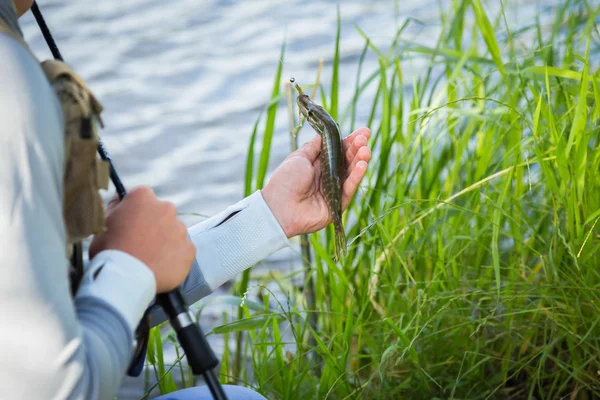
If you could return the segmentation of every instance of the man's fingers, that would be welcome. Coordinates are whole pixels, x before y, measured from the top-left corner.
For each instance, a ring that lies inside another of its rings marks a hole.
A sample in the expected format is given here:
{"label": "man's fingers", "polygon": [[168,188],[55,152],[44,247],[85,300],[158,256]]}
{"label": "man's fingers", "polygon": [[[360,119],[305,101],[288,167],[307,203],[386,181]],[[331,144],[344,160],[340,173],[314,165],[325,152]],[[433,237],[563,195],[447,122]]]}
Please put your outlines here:
{"label": "man's fingers", "polygon": [[360,183],[366,172],[368,164],[366,161],[362,160],[357,162],[354,168],[348,177],[345,181],[343,185],[342,196],[342,208],[345,209],[354,195]]}
{"label": "man's fingers", "polygon": [[343,152],[346,153],[347,151],[351,146],[355,139],[359,136],[363,136],[367,139],[369,139],[371,135],[371,131],[368,128],[364,127],[356,130],[351,134],[347,137],[343,139]]}
{"label": "man's fingers", "polygon": [[[345,155],[347,165],[351,163],[359,149],[367,144],[367,142],[371,135],[369,128],[359,128],[342,141],[343,151]],[[314,162],[317,158],[321,150],[321,136],[316,135],[313,139],[300,147],[297,151],[300,154],[306,157],[310,162]]]}
{"label": "man's fingers", "polygon": [[318,134],[312,140],[302,145],[297,151],[298,154],[301,154],[307,158],[311,163],[315,161],[319,155],[321,148],[321,138]]}
{"label": "man's fingers", "polygon": [[371,151],[369,147],[365,146],[363,146],[358,150],[356,154],[352,160],[349,164],[346,170],[346,177],[350,176],[352,172],[356,166],[358,162],[362,161],[369,162],[371,158]]}
{"label": "man's fingers", "polygon": [[369,128],[360,128],[344,140],[344,146],[343,146],[347,168],[346,171],[346,178],[343,184],[342,193],[342,205],[344,210],[348,206],[366,172],[371,155],[371,149],[366,145],[371,135]]}
{"label": "man's fingers", "polygon": [[368,140],[365,136],[359,135],[354,140],[352,144],[350,145],[345,153],[345,164],[349,166],[354,160],[359,150],[363,147],[367,146],[367,142]]}

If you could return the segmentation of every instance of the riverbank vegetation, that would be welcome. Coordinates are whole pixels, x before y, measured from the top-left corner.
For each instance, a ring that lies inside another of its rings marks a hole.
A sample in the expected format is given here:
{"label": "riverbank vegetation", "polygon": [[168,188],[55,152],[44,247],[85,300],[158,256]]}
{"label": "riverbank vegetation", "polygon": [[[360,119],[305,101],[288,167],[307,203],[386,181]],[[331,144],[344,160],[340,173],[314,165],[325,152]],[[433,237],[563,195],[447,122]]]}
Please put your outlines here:
{"label": "riverbank vegetation", "polygon": [[[302,288],[291,287],[289,276],[272,277],[288,296],[279,299],[262,287],[260,300],[246,294],[252,272],[245,273],[226,300],[239,307],[212,334],[223,335],[227,347],[220,370],[222,381],[250,386],[271,399],[438,398],[592,399],[600,396],[600,139],[598,123],[600,118],[599,5],[591,1],[568,1],[551,11],[554,21],[547,25],[534,18],[527,25],[513,31],[501,6],[493,14],[481,0],[456,0],[440,15],[441,32],[434,45],[406,40],[402,33],[412,22],[402,24],[395,39],[385,49],[376,47],[360,29],[366,45],[359,61],[353,98],[339,98],[339,25],[336,39],[332,36],[332,59],[322,71],[330,85],[319,85],[316,99],[337,119],[346,134],[359,125],[372,128],[374,155],[365,181],[345,217],[350,254],[339,263],[333,261],[333,235],[328,230],[310,236],[302,254],[305,263]],[[287,103],[280,62],[274,81],[272,100],[258,119],[250,140],[246,177],[246,194],[264,186],[276,118],[289,118],[277,105]],[[160,333],[154,330],[148,360],[164,393],[174,388],[172,374],[181,374],[188,385],[191,381],[184,362],[170,368],[161,360]],[[380,68],[372,74],[361,71],[364,58],[376,55]],[[368,118],[360,121],[356,106],[370,90]],[[425,67],[407,76],[404,72],[407,60],[423,59]]]}

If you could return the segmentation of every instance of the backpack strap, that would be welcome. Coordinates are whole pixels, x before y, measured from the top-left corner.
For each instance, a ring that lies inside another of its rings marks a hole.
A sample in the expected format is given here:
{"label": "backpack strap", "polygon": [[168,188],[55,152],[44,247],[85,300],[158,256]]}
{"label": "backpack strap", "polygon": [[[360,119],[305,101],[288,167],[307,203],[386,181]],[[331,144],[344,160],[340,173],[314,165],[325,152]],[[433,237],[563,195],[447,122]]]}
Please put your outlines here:
{"label": "backpack strap", "polygon": [[[97,127],[102,124],[100,117],[102,106],[81,79],[65,63],[55,60],[41,62],[41,67],[59,99],[63,110],[65,133],[65,162],[63,180],[63,216],[68,238],[69,248],[75,256],[82,253],[80,245],[70,246],[80,242],[89,236],[103,231],[105,226],[104,202],[98,190],[108,188],[109,176],[109,163],[96,157],[99,140]],[[83,273],[81,257],[75,257],[71,275],[75,282],[71,282],[75,294]]]}

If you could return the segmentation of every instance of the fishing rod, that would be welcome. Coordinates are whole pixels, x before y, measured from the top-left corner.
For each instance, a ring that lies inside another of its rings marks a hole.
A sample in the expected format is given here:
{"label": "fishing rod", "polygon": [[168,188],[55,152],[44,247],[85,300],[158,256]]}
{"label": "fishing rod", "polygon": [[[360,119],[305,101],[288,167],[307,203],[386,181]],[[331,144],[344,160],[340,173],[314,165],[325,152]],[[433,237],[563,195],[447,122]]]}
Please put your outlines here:
{"label": "fishing rod", "polygon": [[[217,365],[218,361],[198,323],[188,308],[179,289],[166,293],[158,294],[156,298],[157,303],[162,307],[169,319],[170,323],[176,334],[191,367],[192,371],[195,375],[202,375],[212,395],[215,400],[227,400],[222,386],[214,370]],[[143,345],[138,347],[138,351],[134,356],[128,374],[135,376],[141,372],[142,360],[147,347],[150,320],[149,322],[149,308],[145,313],[140,324],[136,330],[136,339],[143,341]],[[35,0],[31,8],[33,14],[47,44],[51,51],[54,58],[60,61],[64,60]],[[126,196],[127,192],[103,143],[99,140],[98,151],[101,158],[109,163],[110,178],[116,189],[120,200]]]}

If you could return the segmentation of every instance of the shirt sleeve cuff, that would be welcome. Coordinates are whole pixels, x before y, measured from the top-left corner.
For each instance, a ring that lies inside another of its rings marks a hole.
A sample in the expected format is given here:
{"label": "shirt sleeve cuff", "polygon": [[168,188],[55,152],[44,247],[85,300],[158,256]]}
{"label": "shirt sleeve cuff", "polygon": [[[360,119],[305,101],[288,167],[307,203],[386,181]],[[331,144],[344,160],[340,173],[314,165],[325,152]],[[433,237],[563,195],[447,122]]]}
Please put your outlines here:
{"label": "shirt sleeve cuff", "polygon": [[277,251],[289,245],[289,241],[279,223],[264,200],[260,191],[256,192],[217,215],[190,228],[189,233],[191,238],[197,249],[197,260],[203,276],[212,291],[241,272]]}
{"label": "shirt sleeve cuff", "polygon": [[99,298],[113,307],[123,316],[132,332],[135,330],[145,311],[156,294],[156,281],[153,273],[142,261],[122,251],[116,250],[106,250],[97,254],[87,267],[80,286],[76,296],[76,300],[91,297]]}

